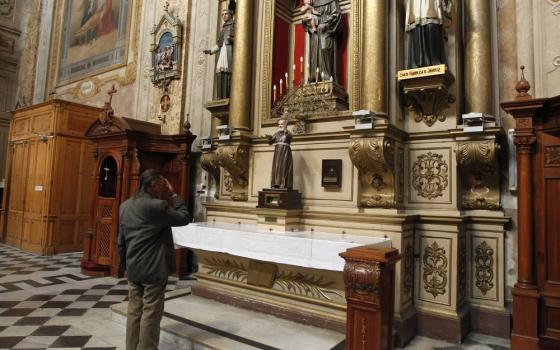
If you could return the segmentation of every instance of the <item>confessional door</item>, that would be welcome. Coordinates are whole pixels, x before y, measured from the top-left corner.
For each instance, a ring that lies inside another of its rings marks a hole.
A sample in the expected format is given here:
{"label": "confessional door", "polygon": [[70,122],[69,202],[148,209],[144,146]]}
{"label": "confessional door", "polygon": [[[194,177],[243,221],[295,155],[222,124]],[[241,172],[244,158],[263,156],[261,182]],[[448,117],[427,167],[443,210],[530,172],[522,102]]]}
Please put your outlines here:
{"label": "confessional door", "polygon": [[8,208],[5,207],[7,220],[5,233],[6,244],[14,247],[21,248],[23,229],[23,222],[25,210],[25,202],[27,181],[29,150],[29,144],[26,140],[22,142],[14,143],[12,147],[8,150],[8,169],[6,182],[10,184],[7,195],[7,199],[10,204]]}
{"label": "confessional door", "polygon": [[98,174],[98,187],[96,211],[94,221],[95,264],[110,266],[116,253],[115,250],[118,231],[118,219],[119,199],[117,195],[117,179],[118,169],[117,162],[110,156],[102,160]]}

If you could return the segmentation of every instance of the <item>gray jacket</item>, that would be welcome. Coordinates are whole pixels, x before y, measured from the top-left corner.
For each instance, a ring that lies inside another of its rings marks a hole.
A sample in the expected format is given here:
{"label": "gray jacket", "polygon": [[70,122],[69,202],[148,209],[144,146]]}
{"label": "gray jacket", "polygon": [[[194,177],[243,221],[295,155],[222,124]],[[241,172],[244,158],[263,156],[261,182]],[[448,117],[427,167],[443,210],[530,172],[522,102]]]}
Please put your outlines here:
{"label": "gray jacket", "polygon": [[128,280],[141,283],[153,283],[163,279],[175,271],[175,261],[174,246],[171,227],[188,225],[189,219],[189,213],[182,199],[176,195],[172,198],[174,209],[166,201],[154,198],[145,192],[132,197],[121,204],[119,211],[119,231],[118,244],[121,270],[128,269]]}

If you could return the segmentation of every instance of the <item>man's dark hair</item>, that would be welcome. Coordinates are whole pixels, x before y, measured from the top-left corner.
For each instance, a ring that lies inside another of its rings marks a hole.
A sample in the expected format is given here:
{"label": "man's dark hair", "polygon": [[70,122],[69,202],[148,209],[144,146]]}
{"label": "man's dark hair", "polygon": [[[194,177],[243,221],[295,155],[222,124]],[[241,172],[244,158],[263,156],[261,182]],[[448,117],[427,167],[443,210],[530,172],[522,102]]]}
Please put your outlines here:
{"label": "man's dark hair", "polygon": [[151,188],[151,187],[155,181],[163,176],[162,172],[158,170],[152,169],[148,169],[143,172],[142,173],[139,178],[139,186],[137,190],[136,191],[135,196],[140,195],[138,194],[146,193],[147,190]]}

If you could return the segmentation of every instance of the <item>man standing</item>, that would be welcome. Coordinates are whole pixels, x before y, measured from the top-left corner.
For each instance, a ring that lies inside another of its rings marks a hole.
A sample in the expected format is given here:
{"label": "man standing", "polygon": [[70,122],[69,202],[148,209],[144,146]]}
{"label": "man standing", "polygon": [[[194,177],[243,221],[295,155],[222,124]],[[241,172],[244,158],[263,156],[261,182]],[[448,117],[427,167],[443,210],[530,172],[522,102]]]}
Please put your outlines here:
{"label": "man standing", "polygon": [[173,190],[167,179],[162,176],[161,172],[153,169],[148,169],[141,174],[139,180],[139,187],[134,196],[121,204],[119,212],[119,231],[118,246],[122,269],[127,271],[129,290],[129,300],[127,316],[126,350],[147,349],[158,349],[161,322],[164,306],[164,298],[168,277],[174,270],[175,255],[171,227],[187,225],[189,221],[188,211],[183,201]]}

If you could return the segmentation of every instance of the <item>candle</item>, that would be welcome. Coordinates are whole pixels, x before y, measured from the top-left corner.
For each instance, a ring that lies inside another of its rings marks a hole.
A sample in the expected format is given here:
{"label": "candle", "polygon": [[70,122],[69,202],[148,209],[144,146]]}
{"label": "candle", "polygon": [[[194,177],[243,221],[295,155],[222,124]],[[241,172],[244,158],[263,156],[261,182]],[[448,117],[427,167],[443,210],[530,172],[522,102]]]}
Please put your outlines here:
{"label": "candle", "polygon": [[275,84],[273,86],[273,102],[276,102],[276,98],[277,88]]}
{"label": "candle", "polygon": [[300,73],[303,74],[303,58],[301,55],[300,60]]}
{"label": "candle", "polygon": [[331,74],[330,81],[331,82],[333,82],[333,77]]}
{"label": "candle", "polygon": [[315,82],[318,82],[319,78],[319,69],[317,66],[316,71]]}
{"label": "candle", "polygon": [[283,81],[284,80],[280,79],[280,96],[282,96],[283,92]]}
{"label": "candle", "polygon": [[324,72],[321,72],[321,81],[324,81],[325,79],[325,77]]}

